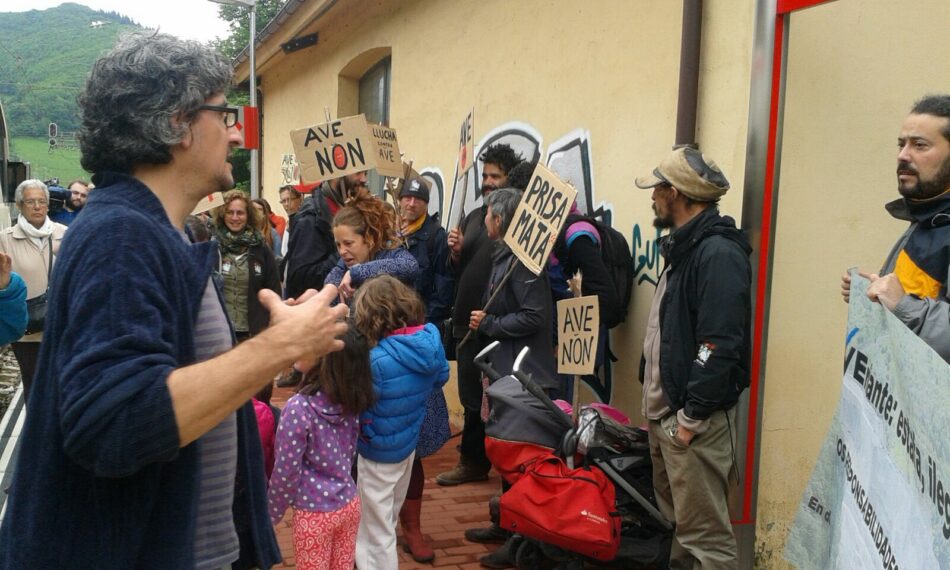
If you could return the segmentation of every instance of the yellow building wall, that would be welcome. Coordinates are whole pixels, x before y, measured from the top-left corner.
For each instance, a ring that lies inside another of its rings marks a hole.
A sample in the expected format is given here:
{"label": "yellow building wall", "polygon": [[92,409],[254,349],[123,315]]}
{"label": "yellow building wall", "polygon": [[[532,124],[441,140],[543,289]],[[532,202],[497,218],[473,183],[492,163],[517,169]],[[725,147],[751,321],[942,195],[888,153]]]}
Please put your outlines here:
{"label": "yellow building wall", "polygon": [[[262,178],[265,196],[275,204],[282,155],[292,153],[289,130],[323,121],[325,107],[335,115],[356,113],[354,79],[339,79],[340,70],[356,67],[355,78],[376,60],[352,64],[362,53],[379,48],[389,48],[392,59],[390,123],[398,132],[400,148],[417,169],[429,166],[440,169],[446,182],[445,213],[448,209],[456,158],[459,124],[474,106],[476,142],[494,127],[514,122],[535,129],[541,136],[542,153],[550,143],[580,128],[590,143],[595,205],[603,201],[613,206],[613,225],[628,237],[643,281],[635,287],[633,307],[626,323],[613,331],[613,349],[621,358],[614,372],[613,404],[638,417],[640,390],[636,379],[645,318],[662,262],[652,259],[656,234],[652,222],[650,191],[635,189],[632,178],[649,172],[672,147],[675,128],[682,15],[680,2],[615,0],[598,2],[535,1],[439,1],[339,2],[320,21],[300,32],[320,31],[317,47],[261,61],[264,126]],[[740,218],[752,36],[753,7],[725,0],[706,1],[697,136],[701,148],[721,164],[735,188],[723,201],[723,211]],[[634,239],[634,227],[639,226],[640,241]]]}
{"label": "yellow building wall", "polygon": [[791,22],[781,172],[776,233],[762,433],[757,532],[758,568],[788,567],[781,557],[788,531],[839,397],[847,308],[839,294],[840,274],[853,265],[877,273],[891,247],[906,226],[885,213],[883,204],[898,197],[896,182],[896,141],[902,120],[916,99],[927,93],[949,92],[950,65],[945,39],[950,16],[950,4],[944,0],[894,2],[890,0],[838,1],[793,14]]}

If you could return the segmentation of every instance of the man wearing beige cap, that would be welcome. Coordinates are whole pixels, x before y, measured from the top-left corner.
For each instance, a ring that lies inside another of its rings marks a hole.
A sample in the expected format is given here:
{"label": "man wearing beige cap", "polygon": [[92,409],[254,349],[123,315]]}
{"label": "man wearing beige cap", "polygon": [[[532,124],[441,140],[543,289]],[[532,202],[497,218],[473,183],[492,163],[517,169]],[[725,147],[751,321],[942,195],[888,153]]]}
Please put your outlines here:
{"label": "man wearing beige cap", "polygon": [[660,249],[666,261],[649,314],[642,361],[643,413],[648,420],[655,492],[660,511],[676,524],[670,568],[737,569],[737,549],[727,506],[728,478],[735,465],[735,405],[749,381],[751,248],[732,218],[719,214],[717,203],[729,188],[728,180],[713,162],[692,148],[681,148],[670,153],[650,175],[635,179],[637,187],[653,190],[654,226],[672,230],[660,240]]}

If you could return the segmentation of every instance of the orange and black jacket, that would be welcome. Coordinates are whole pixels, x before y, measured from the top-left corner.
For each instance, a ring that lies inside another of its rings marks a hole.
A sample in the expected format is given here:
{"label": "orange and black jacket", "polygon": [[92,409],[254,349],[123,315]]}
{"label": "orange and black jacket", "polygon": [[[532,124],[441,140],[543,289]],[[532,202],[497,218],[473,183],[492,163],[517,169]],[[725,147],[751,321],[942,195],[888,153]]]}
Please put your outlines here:
{"label": "orange and black jacket", "polygon": [[895,315],[948,362],[950,362],[950,298],[948,294],[948,275],[950,271],[950,189],[939,196],[927,200],[919,201],[900,199],[886,205],[887,210],[896,218],[912,222],[910,226],[897,242],[887,258],[881,274],[895,273],[907,293],[894,310]]}

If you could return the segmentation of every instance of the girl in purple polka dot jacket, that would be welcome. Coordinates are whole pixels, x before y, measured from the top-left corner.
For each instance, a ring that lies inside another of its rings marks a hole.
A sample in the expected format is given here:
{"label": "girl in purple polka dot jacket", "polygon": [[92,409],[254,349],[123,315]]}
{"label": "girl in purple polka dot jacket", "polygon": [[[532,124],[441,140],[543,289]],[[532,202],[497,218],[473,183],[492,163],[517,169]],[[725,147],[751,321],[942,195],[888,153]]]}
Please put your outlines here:
{"label": "girl in purple polka dot jacket", "polygon": [[371,406],[375,399],[367,340],[351,325],[344,338],[344,350],[324,356],[304,377],[296,394],[289,399],[282,414],[276,437],[275,464],[268,493],[270,514],[275,525],[281,520],[288,507],[293,506],[294,545],[298,570],[329,569],[353,570],[361,508],[357,488],[351,474],[359,431],[359,414]]}

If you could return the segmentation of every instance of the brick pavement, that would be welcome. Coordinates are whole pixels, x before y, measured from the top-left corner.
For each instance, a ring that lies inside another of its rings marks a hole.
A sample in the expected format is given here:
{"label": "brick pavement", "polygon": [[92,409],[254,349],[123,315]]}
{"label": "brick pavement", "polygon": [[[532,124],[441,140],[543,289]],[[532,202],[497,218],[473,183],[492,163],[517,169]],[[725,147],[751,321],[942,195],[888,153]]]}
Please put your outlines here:
{"label": "brick pavement", "polygon": [[[422,564],[414,562],[408,554],[402,551],[401,533],[397,532],[399,542],[400,570],[412,570],[433,568],[454,569],[469,569],[482,568],[478,563],[479,557],[493,550],[497,546],[470,543],[463,538],[464,529],[478,526],[486,526],[489,522],[487,503],[489,499],[500,487],[500,479],[493,471],[488,481],[452,487],[440,487],[435,482],[435,476],[453,467],[457,460],[458,437],[454,437],[437,453],[423,460],[426,476],[422,514],[422,530],[437,555],[433,564]],[[284,557],[284,563],[274,567],[282,569],[296,568],[292,540],[291,517],[289,513],[276,528],[278,542]],[[272,400],[273,404],[282,408],[288,397],[293,394],[291,390],[276,388]]]}

